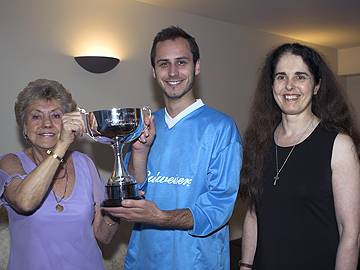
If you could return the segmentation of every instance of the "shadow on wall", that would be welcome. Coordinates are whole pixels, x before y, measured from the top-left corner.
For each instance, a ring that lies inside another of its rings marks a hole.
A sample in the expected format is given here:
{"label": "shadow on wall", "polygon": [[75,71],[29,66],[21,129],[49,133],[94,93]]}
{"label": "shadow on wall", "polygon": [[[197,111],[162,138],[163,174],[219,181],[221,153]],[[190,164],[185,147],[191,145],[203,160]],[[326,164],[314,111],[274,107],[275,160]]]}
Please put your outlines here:
{"label": "shadow on wall", "polygon": [[151,77],[150,83],[152,92],[153,94],[153,99],[151,100],[154,100],[157,108],[161,108],[165,106],[163,96],[163,91],[159,86],[157,82]]}
{"label": "shadow on wall", "polygon": [[103,253],[104,263],[107,270],[123,270],[123,261],[126,254],[127,248],[127,244],[130,238],[132,228],[132,224],[124,222],[123,221],[120,225],[118,230],[116,234],[109,245],[104,245],[100,244],[100,247]]}
{"label": "shadow on wall", "polygon": [[240,199],[239,194],[235,205],[234,208],[232,216],[230,219],[229,223],[230,233],[230,240],[238,239],[242,237],[242,227],[244,219],[246,214],[247,208],[247,204],[244,200]]}
{"label": "shadow on wall", "polygon": [[[114,166],[114,153],[111,146],[99,143],[95,141],[89,137],[84,135],[83,137],[73,143],[70,148],[71,151],[78,151],[87,154],[91,158],[98,170],[102,170],[107,172],[110,176]],[[108,179],[103,179],[106,180]]]}

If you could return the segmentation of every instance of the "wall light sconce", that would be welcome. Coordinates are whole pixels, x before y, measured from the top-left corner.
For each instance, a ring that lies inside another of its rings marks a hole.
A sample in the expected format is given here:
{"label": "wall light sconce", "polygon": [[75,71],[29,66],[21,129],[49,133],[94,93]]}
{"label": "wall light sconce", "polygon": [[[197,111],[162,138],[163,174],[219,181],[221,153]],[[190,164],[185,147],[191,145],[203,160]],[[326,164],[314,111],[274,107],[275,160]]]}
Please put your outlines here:
{"label": "wall light sconce", "polygon": [[92,73],[104,73],[109,71],[116,67],[116,66],[120,61],[118,58],[101,56],[76,56],[78,57],[74,57],[75,61],[83,68],[88,71]]}

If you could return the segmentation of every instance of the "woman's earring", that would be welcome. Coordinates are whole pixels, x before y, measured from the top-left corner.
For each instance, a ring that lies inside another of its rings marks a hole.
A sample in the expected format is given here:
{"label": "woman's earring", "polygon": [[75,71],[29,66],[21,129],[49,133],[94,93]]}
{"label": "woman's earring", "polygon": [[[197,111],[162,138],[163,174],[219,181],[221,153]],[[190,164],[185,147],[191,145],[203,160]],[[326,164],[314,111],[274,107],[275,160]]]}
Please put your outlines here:
{"label": "woman's earring", "polygon": [[320,84],[316,85],[318,86],[315,86],[313,95],[317,95],[318,92],[320,88]]}
{"label": "woman's earring", "polygon": [[23,131],[23,136],[26,142],[27,141],[28,143],[29,140],[28,135],[24,132]]}

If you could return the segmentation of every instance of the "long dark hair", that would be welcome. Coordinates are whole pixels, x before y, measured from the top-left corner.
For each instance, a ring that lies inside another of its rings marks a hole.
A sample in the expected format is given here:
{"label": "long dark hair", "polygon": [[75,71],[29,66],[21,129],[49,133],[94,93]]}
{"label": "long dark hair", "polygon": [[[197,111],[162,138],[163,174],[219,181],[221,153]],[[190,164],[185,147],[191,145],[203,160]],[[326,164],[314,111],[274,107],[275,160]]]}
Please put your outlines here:
{"label": "long dark hair", "polygon": [[348,134],[354,141],[358,155],[360,157],[360,136],[355,124],[349,105],[347,104],[345,96],[339,86],[333,73],[320,54],[313,49],[304,45],[297,43],[288,43],[280,46],[271,51],[266,58],[259,77],[252,104],[250,114],[249,124],[244,135],[244,160],[241,175],[242,179],[242,183],[240,191],[241,196],[248,199],[251,207],[258,201],[262,191],[262,178],[264,163],[264,158],[272,143],[274,130],[281,121],[281,111],[274,100],[272,92],[272,88],[276,66],[281,56],[287,53],[293,54],[301,57],[304,62],[308,67],[314,78],[316,85],[320,83],[320,87],[317,93],[312,99],[312,111],[321,121],[325,128],[341,133]]}

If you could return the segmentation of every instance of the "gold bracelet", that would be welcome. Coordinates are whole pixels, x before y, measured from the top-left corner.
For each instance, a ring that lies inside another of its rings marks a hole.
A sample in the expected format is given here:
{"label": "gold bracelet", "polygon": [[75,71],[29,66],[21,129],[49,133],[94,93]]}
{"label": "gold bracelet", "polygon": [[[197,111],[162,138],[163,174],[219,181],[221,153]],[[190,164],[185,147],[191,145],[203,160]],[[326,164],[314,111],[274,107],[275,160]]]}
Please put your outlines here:
{"label": "gold bracelet", "polygon": [[50,157],[50,155],[55,159],[56,159],[61,163],[65,162],[64,161],[63,158],[62,158],[55,153],[53,153],[49,148],[46,152]]}

